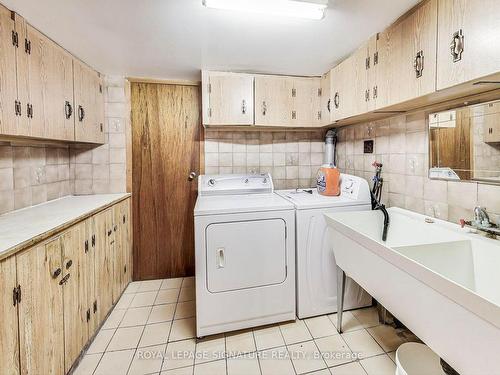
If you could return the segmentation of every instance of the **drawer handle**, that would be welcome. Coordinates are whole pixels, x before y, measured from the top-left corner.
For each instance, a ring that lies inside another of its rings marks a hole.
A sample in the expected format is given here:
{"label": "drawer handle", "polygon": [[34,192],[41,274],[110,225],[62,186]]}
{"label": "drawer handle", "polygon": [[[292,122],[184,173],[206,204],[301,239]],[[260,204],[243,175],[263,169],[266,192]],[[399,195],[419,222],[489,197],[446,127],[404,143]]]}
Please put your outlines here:
{"label": "drawer handle", "polygon": [[217,268],[224,268],[225,266],[225,261],[224,248],[218,248],[217,251]]}
{"label": "drawer handle", "polygon": [[55,279],[61,275],[62,271],[62,270],[63,269],[59,268],[55,270],[52,274],[53,279]]}
{"label": "drawer handle", "polygon": [[61,285],[61,286],[67,282],[70,277],[70,274],[69,273],[66,275],[60,280],[59,285]]}
{"label": "drawer handle", "polygon": [[452,39],[450,46],[450,51],[453,58],[453,62],[457,62],[461,60],[463,51],[464,51],[464,37],[462,29],[459,30],[453,34]]}

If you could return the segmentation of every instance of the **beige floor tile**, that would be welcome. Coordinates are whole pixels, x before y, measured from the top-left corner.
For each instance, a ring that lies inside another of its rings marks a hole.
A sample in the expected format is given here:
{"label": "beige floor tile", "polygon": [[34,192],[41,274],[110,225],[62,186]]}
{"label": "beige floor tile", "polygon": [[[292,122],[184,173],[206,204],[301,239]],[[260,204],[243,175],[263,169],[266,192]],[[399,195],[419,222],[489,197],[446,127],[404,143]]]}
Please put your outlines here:
{"label": "beige floor tile", "polygon": [[244,355],[227,359],[227,371],[228,375],[261,375],[258,359],[255,354],[249,355]]}
{"label": "beige floor tile", "polygon": [[185,277],[183,280],[182,284],[182,288],[193,287],[195,286],[195,277],[193,276],[191,277]]}
{"label": "beige floor tile", "polygon": [[158,292],[154,291],[149,291],[151,292],[147,292],[139,293],[135,294],[134,298],[131,303],[129,307],[130,308],[138,307],[151,306],[154,304],[156,296]]}
{"label": "beige floor tile", "polygon": [[102,327],[102,329],[113,329],[118,328],[127,310],[117,309],[115,308],[110,314],[106,320]]}
{"label": "beige floor tile", "polygon": [[254,352],[257,350],[252,330],[247,330],[245,331],[240,331],[228,333],[226,335],[226,351],[228,357],[240,356],[246,353]]}
{"label": "beige floor tile", "polygon": [[171,326],[171,321],[159,323],[146,326],[142,335],[139,345],[140,348],[155,345],[166,344],[168,340],[169,335]]}
{"label": "beige floor tile", "polygon": [[296,343],[311,340],[312,337],[303,320],[297,320],[294,322],[284,323],[280,324],[280,329],[282,333],[286,345],[290,345]]}
{"label": "beige floor tile", "polygon": [[139,287],[140,287],[141,281],[138,281],[134,282],[130,282],[126,289],[125,288],[124,294],[135,293],[138,291]]}
{"label": "beige floor tile", "polygon": [[394,351],[402,344],[406,341],[404,337],[398,335],[398,331],[391,326],[387,325],[380,325],[380,326],[369,328],[368,331],[370,334],[386,352]]}
{"label": "beige floor tile", "polygon": [[380,325],[377,308],[375,307],[368,307],[370,308],[365,308],[354,310],[351,311],[354,316],[361,324],[364,328],[374,327]]}
{"label": "beige floor tile", "polygon": [[[361,322],[358,321],[355,317],[351,311],[347,311],[343,313],[343,315],[342,320],[343,318],[342,326],[343,332],[349,332],[362,329],[364,328]],[[328,315],[328,317],[334,325],[336,328],[337,326],[337,313],[332,314]]]}
{"label": "beige floor tile", "polygon": [[173,320],[174,313],[176,308],[176,304],[174,303],[172,304],[157,305],[152,307],[152,310],[148,320],[148,324],[158,323]]}
{"label": "beige floor tile", "polygon": [[164,361],[163,363],[162,370],[169,370],[183,367],[192,366],[194,363],[194,357],[195,353],[196,343],[195,339],[189,339],[185,340],[173,342],[168,342]]}
{"label": "beige floor tile", "polygon": [[294,369],[286,347],[280,347],[267,350],[260,353],[259,361],[262,375],[287,375],[296,374]]}
{"label": "beige floor tile", "polygon": [[342,334],[343,338],[353,353],[359,353],[360,358],[366,358],[380,354],[384,353],[384,351],[370,335],[365,329],[359,330]]}
{"label": "beige floor tile", "polygon": [[161,375],[193,375],[194,369],[193,365],[189,367],[187,367],[170,370],[164,371],[161,372]]}
{"label": "beige floor tile", "polygon": [[322,370],[316,371],[308,373],[307,375],[331,375],[330,371],[328,369],[324,369]]}
{"label": "beige floor tile", "polygon": [[202,363],[194,366],[194,375],[226,375],[226,363],[224,359],[212,362]]}
{"label": "beige floor tile", "polygon": [[188,318],[184,319],[174,320],[172,324],[171,335],[170,333],[169,341],[175,341],[182,340],[190,338],[194,338],[196,334],[196,327],[195,318]]}
{"label": "beige floor tile", "polygon": [[159,291],[155,301],[155,305],[168,304],[175,303],[177,302],[180,289],[167,289],[165,290],[161,290]]}
{"label": "beige floor tile", "polygon": [[133,308],[128,309],[125,314],[120,324],[120,327],[127,327],[143,325],[147,323],[152,307],[150,305],[145,307]]}
{"label": "beige floor tile", "polygon": [[196,349],[195,364],[213,361],[218,360],[225,358],[225,338],[223,334],[218,335],[213,335],[200,340],[197,340]]}
{"label": "beige floor tile", "polygon": [[166,344],[165,345],[153,346],[150,347],[137,349],[133,359],[129,370],[128,375],[143,375],[148,374],[157,373],[161,370],[164,354],[165,354]]}
{"label": "beige floor tile", "polygon": [[89,348],[86,353],[87,354],[103,353],[106,349],[112,338],[115,332],[115,329],[107,330],[105,330],[101,329],[97,334]]}
{"label": "beige floor tile", "polygon": [[326,315],[316,317],[303,320],[308,328],[313,338],[317,338],[329,336],[337,334],[336,328],[331,321]]}
{"label": "beige floor tile", "polygon": [[138,292],[157,291],[160,289],[163,280],[149,280],[145,281],[141,281],[141,282],[137,291]]}
{"label": "beige floor tile", "polygon": [[316,339],[314,340],[321,353],[322,356],[326,363],[328,367],[335,366],[354,361],[357,358],[354,358],[353,354],[343,339],[340,335],[335,335]]}
{"label": "beige floor tile", "polygon": [[129,349],[133,349],[137,348],[140,339],[145,326],[137,326],[139,327],[134,327],[118,328],[115,333],[107,348],[107,351],[115,351]]}
{"label": "beige floor tile", "polygon": [[100,354],[88,354],[84,356],[73,373],[73,375],[92,375],[94,372],[103,354],[99,353]]}
{"label": "beige floor tile", "polygon": [[269,326],[271,327],[260,328],[254,329],[254,334],[257,350],[262,350],[271,348],[276,347],[284,346],[285,344],[279,326]]}
{"label": "beige floor tile", "polygon": [[[331,374],[334,375],[366,375],[366,373],[362,366],[357,362],[353,362],[346,364],[335,367],[330,368]],[[394,374],[389,374],[392,375]]]}
{"label": "beige floor tile", "polygon": [[164,279],[160,288],[161,290],[170,289],[180,289],[182,284],[183,278],[182,277],[178,278]]}
{"label": "beige floor tile", "polygon": [[129,308],[130,305],[135,296],[136,295],[132,293],[130,294],[123,294],[120,299],[115,306],[115,310],[120,309],[125,309]]}
{"label": "beige floor tile", "polygon": [[366,371],[368,375],[390,375],[395,374],[396,366],[392,360],[388,356],[384,354],[384,355],[368,358],[360,361],[360,363]]}
{"label": "beige floor tile", "polygon": [[182,287],[180,291],[178,302],[183,302],[195,300],[195,288],[193,287]]}
{"label": "beige floor tile", "polygon": [[175,312],[175,319],[180,319],[185,318],[194,317],[196,313],[195,301],[193,300],[194,301],[180,302],[178,303]]}
{"label": "beige floor tile", "polygon": [[108,352],[104,354],[94,374],[95,375],[126,375],[135,352],[134,348],[131,350],[127,350],[111,352]]}
{"label": "beige floor tile", "polygon": [[297,374],[301,374],[319,370],[327,368],[325,361],[321,357],[320,353],[313,340],[300,343],[294,345],[288,346],[288,351],[290,356],[292,360],[293,365]]}
{"label": "beige floor tile", "polygon": [[394,351],[392,352],[387,353],[389,357],[390,357],[393,362],[396,362],[396,352]]}

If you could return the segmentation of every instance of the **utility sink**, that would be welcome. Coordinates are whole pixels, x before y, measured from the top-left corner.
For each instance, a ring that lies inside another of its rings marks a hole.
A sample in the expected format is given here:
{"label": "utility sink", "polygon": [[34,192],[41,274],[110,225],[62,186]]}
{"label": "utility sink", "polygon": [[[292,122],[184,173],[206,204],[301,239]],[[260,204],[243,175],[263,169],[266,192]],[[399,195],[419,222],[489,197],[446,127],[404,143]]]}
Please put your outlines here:
{"label": "utility sink", "polygon": [[324,215],[331,230],[331,241],[337,264],[347,275],[359,284],[461,374],[492,374],[500,372],[500,359],[497,352],[500,347],[500,241],[483,237],[457,225],[397,208],[389,208],[390,222],[387,240],[382,242],[383,215],[378,211],[333,213]]}

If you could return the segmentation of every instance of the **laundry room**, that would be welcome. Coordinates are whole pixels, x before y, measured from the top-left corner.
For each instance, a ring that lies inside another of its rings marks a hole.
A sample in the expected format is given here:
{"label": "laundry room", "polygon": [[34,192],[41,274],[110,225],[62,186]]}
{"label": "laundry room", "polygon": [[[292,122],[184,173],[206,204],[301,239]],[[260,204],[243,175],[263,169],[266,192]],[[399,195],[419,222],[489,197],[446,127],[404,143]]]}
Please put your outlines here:
{"label": "laundry room", "polygon": [[500,1],[458,0],[121,0],[0,0],[0,375],[500,375],[500,241]]}

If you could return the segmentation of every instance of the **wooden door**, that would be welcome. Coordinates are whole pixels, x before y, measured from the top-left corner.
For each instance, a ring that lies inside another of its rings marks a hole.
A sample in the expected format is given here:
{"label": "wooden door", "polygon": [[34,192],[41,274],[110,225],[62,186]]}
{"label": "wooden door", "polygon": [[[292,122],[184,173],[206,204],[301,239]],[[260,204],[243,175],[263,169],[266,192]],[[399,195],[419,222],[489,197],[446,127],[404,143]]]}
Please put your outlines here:
{"label": "wooden door", "polygon": [[[16,48],[13,44],[13,33],[15,29],[15,23],[11,15],[10,10],[0,5],[0,96],[0,134],[5,135],[17,135],[17,123],[19,115],[16,115],[15,106],[18,99],[17,94],[16,67]],[[19,35],[17,39],[19,42]]]}
{"label": "wooden door", "polygon": [[17,302],[13,298],[13,290],[17,288],[16,269],[16,264],[15,255],[0,262],[0,355],[0,361],[2,370],[2,374],[9,375],[17,375],[20,373],[19,362],[18,314]]}
{"label": "wooden door", "polygon": [[16,255],[18,282],[21,288],[22,296],[19,306],[19,329],[21,374],[25,375],[38,374],[52,374],[57,375],[65,373],[64,369],[63,294],[62,288],[59,284],[63,277],[62,272],[61,243],[59,237],[50,242],[36,246]]}
{"label": "wooden door", "polygon": [[109,217],[113,215],[110,208],[95,215],[94,217],[95,253],[95,273],[97,302],[96,307],[99,324],[103,322],[107,314],[113,303],[113,265],[108,237],[108,229]]}
{"label": "wooden door", "polygon": [[75,123],[75,138],[77,141],[93,143],[104,143],[103,94],[102,81],[98,73],[79,60],[73,58],[74,82],[74,101]]}
{"label": "wooden door", "polygon": [[88,339],[87,312],[87,283],[85,269],[86,264],[85,235],[86,223],[82,222],[61,234],[63,282],[64,324],[64,341],[65,363],[65,371],[67,373],[77,358]]}
{"label": "wooden door", "polygon": [[17,14],[14,14],[15,26],[15,30],[18,40],[18,47],[16,48],[17,92],[17,98],[20,104],[21,114],[17,120],[17,135],[28,136],[31,134],[30,123],[27,113],[27,104],[30,102],[29,97],[29,77],[28,58],[29,56],[25,48],[24,42],[27,38],[27,25],[25,20]]}
{"label": "wooden door", "polygon": [[[478,78],[500,72],[500,2],[496,0],[439,0],[437,71],[437,89],[439,90]],[[452,55],[450,45],[454,42],[456,54]],[[460,55],[460,45],[463,45],[463,51]]]}
{"label": "wooden door", "polygon": [[194,274],[194,228],[193,211],[197,193],[197,179],[191,181],[187,178],[191,172],[200,173],[200,139],[201,135],[199,87],[191,86],[133,83],[131,88],[132,94],[132,173],[134,280],[187,276]]}
{"label": "wooden door", "polygon": [[254,125],[254,75],[233,73],[225,73],[209,72],[208,91],[209,104],[208,109],[208,125]]}
{"label": "wooden door", "polygon": [[290,126],[291,121],[292,101],[292,92],[293,86],[291,77],[273,76],[261,76],[257,75],[255,78],[255,125],[268,126]]}

